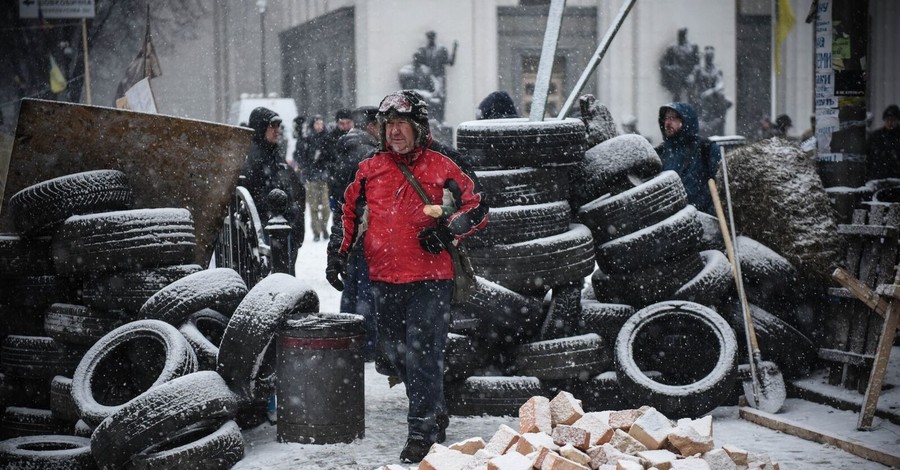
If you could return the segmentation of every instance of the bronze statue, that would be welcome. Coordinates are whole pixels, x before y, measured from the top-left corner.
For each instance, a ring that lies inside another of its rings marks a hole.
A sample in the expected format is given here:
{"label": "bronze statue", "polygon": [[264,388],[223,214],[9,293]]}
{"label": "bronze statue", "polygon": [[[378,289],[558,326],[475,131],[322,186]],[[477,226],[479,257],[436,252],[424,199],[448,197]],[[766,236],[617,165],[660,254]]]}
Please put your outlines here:
{"label": "bronze statue", "polygon": [[723,73],[714,63],[714,46],[705,46],[704,51],[704,64],[695,66],[687,80],[689,88],[687,100],[697,110],[698,114],[701,135],[724,135],[724,129],[725,113],[732,104],[724,95],[724,86]]}
{"label": "bronze statue", "polygon": [[699,63],[699,55],[698,46],[687,41],[687,28],[680,28],[678,32],[678,42],[667,48],[660,62],[661,77],[662,85],[673,95],[673,101],[681,101],[685,98],[684,94],[688,77]]}
{"label": "bronze statue", "polygon": [[427,45],[417,49],[413,56],[413,62],[402,67],[399,72],[399,81],[402,88],[416,90],[428,101],[431,114],[439,122],[443,122],[444,116],[444,106],[446,99],[446,67],[454,65],[458,43],[454,40],[452,51],[448,53],[447,47],[437,46],[435,40],[436,34],[433,30],[426,33]]}

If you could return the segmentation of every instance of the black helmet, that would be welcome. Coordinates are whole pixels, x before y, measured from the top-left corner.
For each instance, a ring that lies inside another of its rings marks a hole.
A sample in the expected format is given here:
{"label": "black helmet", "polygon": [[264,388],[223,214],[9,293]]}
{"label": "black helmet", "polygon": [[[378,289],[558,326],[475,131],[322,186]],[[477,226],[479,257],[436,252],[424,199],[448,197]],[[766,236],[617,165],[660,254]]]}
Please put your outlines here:
{"label": "black helmet", "polygon": [[405,118],[411,121],[416,135],[416,147],[426,147],[430,132],[429,123],[428,105],[424,98],[418,93],[412,90],[400,90],[388,94],[381,102],[378,108],[377,118],[379,123],[379,132],[382,149],[386,149],[385,123],[392,118],[397,117]]}

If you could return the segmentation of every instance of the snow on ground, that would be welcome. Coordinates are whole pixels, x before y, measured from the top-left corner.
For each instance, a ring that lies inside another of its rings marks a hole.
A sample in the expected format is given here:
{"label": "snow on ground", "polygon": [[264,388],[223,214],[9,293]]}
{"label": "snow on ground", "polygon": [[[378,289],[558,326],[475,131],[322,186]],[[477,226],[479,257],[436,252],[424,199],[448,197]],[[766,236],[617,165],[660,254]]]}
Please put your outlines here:
{"label": "snow on ground", "polygon": [[[265,424],[243,432],[246,443],[245,457],[233,469],[299,470],[371,469],[390,464],[400,464],[398,457],[406,438],[406,415],[407,405],[403,384],[389,389],[386,377],[375,372],[373,364],[367,363],[365,369],[365,437],[348,444],[315,445],[276,442],[276,426]],[[738,414],[738,407],[719,407],[713,411],[714,438],[717,445],[732,444],[754,452],[767,453],[786,470],[841,469],[884,469],[888,467],[858,457],[832,446],[818,444],[785,434],[742,420]],[[855,430],[858,413],[840,410],[798,399],[788,399],[779,416],[811,427],[822,432],[846,436],[871,446],[894,452],[900,447],[900,427],[876,417],[873,430],[865,433]],[[338,312],[339,294],[324,279],[326,241],[312,242],[312,234],[307,226],[307,240],[298,255],[297,277],[304,280],[319,293],[322,312]],[[447,433],[448,444],[476,436],[488,440],[502,423],[517,429],[517,417],[452,417]],[[896,377],[900,364],[896,347],[890,365],[891,377]],[[899,394],[896,389],[885,392],[895,397]]]}

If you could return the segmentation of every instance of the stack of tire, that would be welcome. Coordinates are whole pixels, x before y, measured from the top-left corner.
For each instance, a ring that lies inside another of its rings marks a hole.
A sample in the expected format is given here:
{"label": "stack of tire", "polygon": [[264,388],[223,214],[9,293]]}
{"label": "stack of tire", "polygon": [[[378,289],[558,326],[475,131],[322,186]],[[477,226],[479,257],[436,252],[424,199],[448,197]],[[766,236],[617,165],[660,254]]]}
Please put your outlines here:
{"label": "stack of tire", "polygon": [[531,122],[526,119],[498,119],[461,123],[457,131],[457,147],[471,159],[490,212],[487,228],[467,238],[467,248],[479,280],[476,292],[466,304],[453,307],[453,326],[447,349],[448,377],[447,394],[451,414],[513,414],[529,396],[546,393],[549,384],[588,376],[609,367],[609,357],[601,354],[601,339],[595,334],[577,335],[569,323],[547,321],[551,318],[577,318],[580,313],[580,298],[584,280],[594,269],[593,237],[587,227],[573,221],[570,204],[569,171],[582,159],[586,146],[584,123],[576,119]]}
{"label": "stack of tire", "polygon": [[[202,270],[194,263],[194,228],[190,213],[184,209],[134,209],[126,175],[116,170],[98,170],[65,176],[34,185],[13,195],[7,208],[18,233],[0,236],[0,309],[5,327],[2,354],[4,412],[0,432],[0,464],[6,468],[120,468],[128,462],[140,468],[228,468],[244,455],[239,425],[232,421],[239,411],[271,394],[271,376],[258,380],[267,370],[252,367],[260,362],[282,315],[298,306],[319,309],[314,291],[277,278],[257,286],[265,291],[252,296],[240,276],[231,269]],[[275,320],[257,313],[288,285],[293,298],[305,300],[273,307]]]}

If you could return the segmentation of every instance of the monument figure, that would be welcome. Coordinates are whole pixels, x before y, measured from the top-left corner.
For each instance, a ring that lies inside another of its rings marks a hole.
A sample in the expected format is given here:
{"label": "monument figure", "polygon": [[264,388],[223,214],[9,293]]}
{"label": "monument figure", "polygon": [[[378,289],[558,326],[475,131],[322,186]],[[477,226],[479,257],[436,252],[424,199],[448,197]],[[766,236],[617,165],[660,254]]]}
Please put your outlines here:
{"label": "monument figure", "polygon": [[417,49],[413,56],[413,62],[402,67],[399,73],[399,81],[402,88],[416,90],[428,101],[431,114],[439,123],[444,121],[444,107],[446,99],[446,67],[454,65],[458,43],[454,40],[452,49],[449,53],[447,48],[436,44],[436,34],[433,30],[426,33],[427,45]]}
{"label": "monument figure", "polygon": [[680,28],[678,32],[678,39],[677,43],[669,46],[660,61],[661,79],[663,87],[671,93],[673,101],[681,101],[685,98],[683,94],[688,77],[699,63],[699,51],[697,45],[689,42],[687,38],[687,28]]}
{"label": "monument figure", "polygon": [[697,109],[700,126],[700,133],[705,136],[712,135],[724,135],[725,114],[732,104],[724,95],[724,84],[723,73],[714,63],[715,50],[713,46],[705,46],[703,64],[695,66],[687,81],[689,87],[687,100]]}

